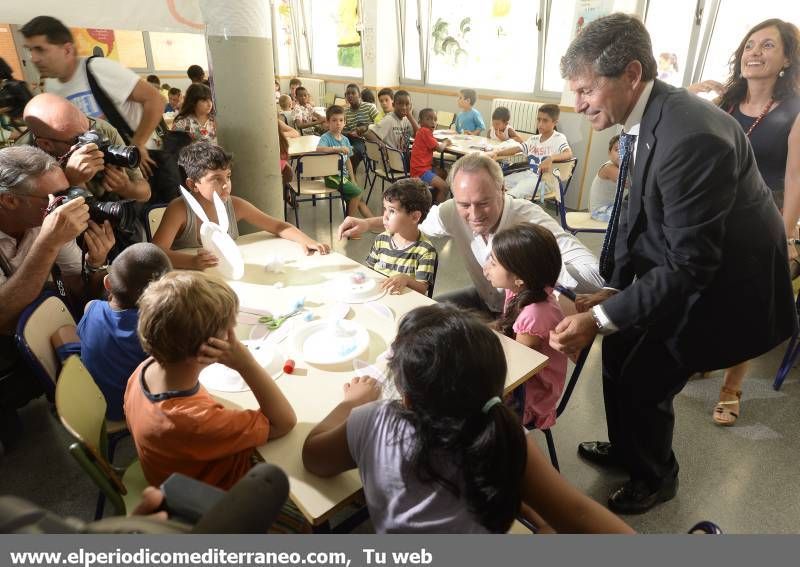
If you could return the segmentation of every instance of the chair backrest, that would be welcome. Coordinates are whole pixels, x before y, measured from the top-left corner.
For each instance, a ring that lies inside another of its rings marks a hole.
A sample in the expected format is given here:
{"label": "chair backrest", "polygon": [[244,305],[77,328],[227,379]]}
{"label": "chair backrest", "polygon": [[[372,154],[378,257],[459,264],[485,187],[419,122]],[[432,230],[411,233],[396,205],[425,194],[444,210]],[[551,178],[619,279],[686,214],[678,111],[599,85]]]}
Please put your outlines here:
{"label": "chair backrest", "polygon": [[59,362],[51,342],[51,336],[61,327],[67,325],[76,325],[75,321],[66,304],[57,296],[50,294],[45,294],[29,305],[20,316],[17,326],[15,337],[19,348],[28,361],[33,371],[42,382],[48,393],[52,395],[58,374]]}
{"label": "chair backrest", "polygon": [[450,128],[453,123],[456,115],[452,112],[446,111],[441,111],[436,111],[437,121],[437,128],[446,129]]}
{"label": "chair backrest", "polygon": [[326,108],[334,104],[334,99],[335,101],[336,97],[335,93],[331,92],[326,92],[322,100],[323,104]]}
{"label": "chair backrest", "polygon": [[59,416],[63,424],[72,436],[105,458],[105,420],[107,405],[103,394],[78,356],[72,355],[65,361],[56,386],[55,404]]}
{"label": "chair backrest", "polygon": [[336,96],[334,99],[333,104],[336,105],[344,107],[347,105],[346,99]]}
{"label": "chair backrest", "polygon": [[147,221],[145,228],[147,239],[151,243],[153,236],[156,232],[163,218],[167,205],[155,205],[148,208],[146,213]]}
{"label": "chair backrest", "polygon": [[383,167],[385,167],[385,157],[383,152],[379,144],[371,140],[365,140],[366,151],[368,159],[379,164]]}
{"label": "chair backrest", "polygon": [[315,154],[302,155],[297,158],[297,175],[302,178],[321,177],[336,175],[341,175],[344,167],[344,158],[341,154],[335,153]]}
{"label": "chair backrest", "polygon": [[391,171],[401,173],[407,177],[409,173],[407,163],[405,156],[401,151],[386,145],[385,149],[388,166]]}
{"label": "chair backrest", "polygon": [[569,380],[566,385],[556,410],[556,416],[559,417],[564,411],[573,392],[583,367],[585,363],[591,348],[591,345],[584,348],[580,353],[575,362],[575,366]]}
{"label": "chair backrest", "polygon": [[562,162],[553,162],[553,173],[558,176],[564,186],[563,193],[566,194],[574,172],[577,167],[578,159],[573,157],[572,159]]}

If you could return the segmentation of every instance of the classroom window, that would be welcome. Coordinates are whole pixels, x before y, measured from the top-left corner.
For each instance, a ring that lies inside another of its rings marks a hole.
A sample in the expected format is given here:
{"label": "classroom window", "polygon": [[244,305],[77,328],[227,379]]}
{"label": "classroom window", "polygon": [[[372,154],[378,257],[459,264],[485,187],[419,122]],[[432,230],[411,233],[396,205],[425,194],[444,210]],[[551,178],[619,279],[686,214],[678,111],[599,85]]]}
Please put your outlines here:
{"label": "classroom window", "polygon": [[310,0],[310,29],[314,31],[310,38],[312,72],[319,74],[324,74],[353,77],[359,77],[363,74],[362,60],[360,10],[358,0]]}
{"label": "classroom window", "polygon": [[536,28],[537,3],[526,0],[461,0],[457,3],[447,0],[430,0],[430,19],[426,39],[428,47],[428,83],[520,92],[533,92],[538,48]]}
{"label": "classroom window", "polygon": [[199,65],[208,72],[208,66],[205,37],[201,34],[150,32],[149,34],[154,70],[185,70],[193,64]]}
{"label": "classroom window", "polygon": [[276,75],[290,74],[293,67],[291,59],[294,55],[295,51],[295,41],[292,18],[293,16],[292,6],[290,0],[280,0],[277,5],[275,13],[273,14],[276,19],[276,36],[274,40],[274,46],[277,51],[278,68],[274,70]]}
{"label": "classroom window", "polygon": [[423,80],[421,59],[420,38],[420,30],[427,29],[422,24],[419,6],[419,0],[398,0],[398,6],[400,18],[400,36],[403,64],[403,78],[413,80]]}
{"label": "classroom window", "polygon": [[699,32],[699,25],[696,21],[697,0],[671,0],[667,3],[663,2],[651,1],[648,6],[646,18],[646,26],[651,36],[653,51],[658,67],[658,78],[675,86],[681,86],[690,57],[690,49]]}
{"label": "classroom window", "polygon": [[800,22],[800,4],[783,0],[759,0],[758,9],[749,11],[743,10],[740,1],[721,0],[709,45],[705,55],[701,76],[701,80],[713,79],[724,83],[730,75],[730,60],[744,36],[753,26],[768,18],[777,18],[795,23]]}

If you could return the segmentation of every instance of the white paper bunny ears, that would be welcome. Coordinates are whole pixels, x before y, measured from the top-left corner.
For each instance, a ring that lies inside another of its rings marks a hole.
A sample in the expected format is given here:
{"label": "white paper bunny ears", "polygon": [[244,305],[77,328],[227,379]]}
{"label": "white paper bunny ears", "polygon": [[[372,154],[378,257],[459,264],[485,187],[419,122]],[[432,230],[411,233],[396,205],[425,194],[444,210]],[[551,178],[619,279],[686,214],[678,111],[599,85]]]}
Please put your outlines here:
{"label": "white paper bunny ears", "polygon": [[237,280],[242,278],[244,274],[244,263],[241,253],[233,239],[228,235],[229,221],[228,214],[224,204],[218,194],[214,193],[212,198],[217,214],[218,224],[211,222],[200,204],[188,190],[181,186],[181,193],[188,204],[202,223],[200,230],[201,241],[203,248],[217,257],[219,261],[217,268],[225,278]]}

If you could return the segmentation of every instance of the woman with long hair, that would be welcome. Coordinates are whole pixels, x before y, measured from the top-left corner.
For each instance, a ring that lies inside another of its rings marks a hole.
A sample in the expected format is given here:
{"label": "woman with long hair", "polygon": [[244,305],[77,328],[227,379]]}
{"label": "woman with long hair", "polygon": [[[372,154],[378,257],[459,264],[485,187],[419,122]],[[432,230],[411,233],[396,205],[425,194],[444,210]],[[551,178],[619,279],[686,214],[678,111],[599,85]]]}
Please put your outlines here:
{"label": "woman with long hair", "polygon": [[[800,33],[794,24],[778,19],[768,19],[754,26],[745,36],[731,59],[731,74],[724,85],[713,81],[707,81],[688,87],[691,92],[717,91],[721,95],[715,102],[738,121],[747,134],[754,152],[759,171],[772,192],[776,205],[782,214],[793,278],[800,270],[795,242],[797,235],[797,223],[800,216]],[[748,363],[746,362],[726,370],[719,402],[714,408],[713,419],[719,425],[733,425],[739,416],[741,389]]]}

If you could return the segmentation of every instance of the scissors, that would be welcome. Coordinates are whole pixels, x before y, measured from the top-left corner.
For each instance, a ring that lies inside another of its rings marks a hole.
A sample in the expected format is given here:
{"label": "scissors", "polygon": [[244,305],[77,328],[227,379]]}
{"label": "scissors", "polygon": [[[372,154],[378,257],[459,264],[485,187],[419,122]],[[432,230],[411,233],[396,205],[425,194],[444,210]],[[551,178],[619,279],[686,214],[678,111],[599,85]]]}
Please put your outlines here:
{"label": "scissors", "polygon": [[274,317],[270,315],[266,316],[259,317],[259,323],[263,325],[268,329],[272,331],[277,329],[288,319],[296,315],[305,309],[302,308],[298,308],[285,315],[278,317]]}

